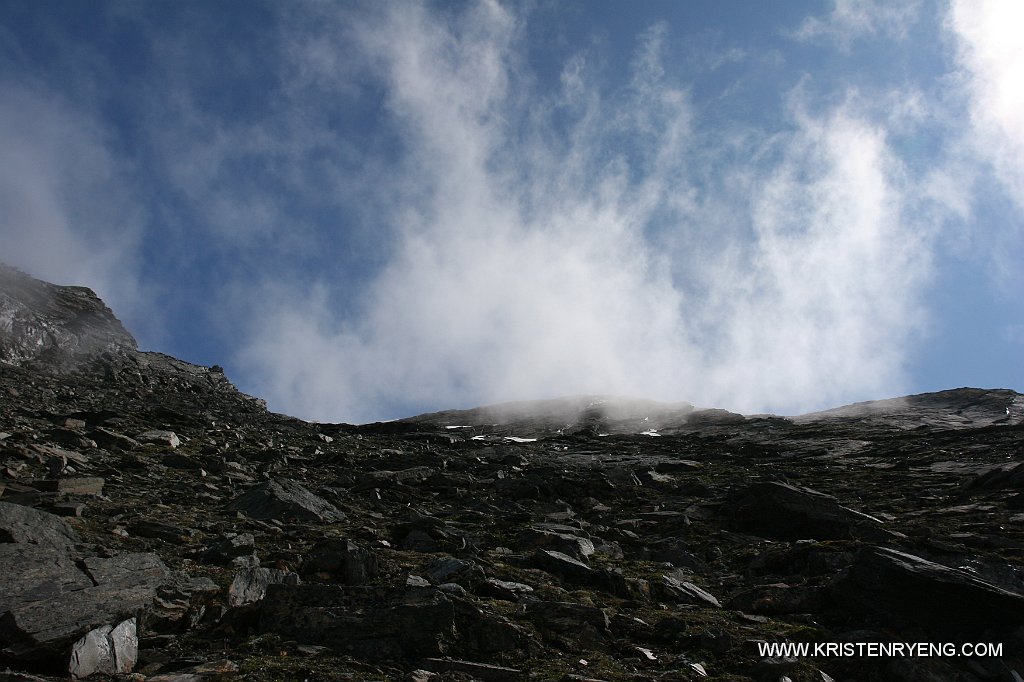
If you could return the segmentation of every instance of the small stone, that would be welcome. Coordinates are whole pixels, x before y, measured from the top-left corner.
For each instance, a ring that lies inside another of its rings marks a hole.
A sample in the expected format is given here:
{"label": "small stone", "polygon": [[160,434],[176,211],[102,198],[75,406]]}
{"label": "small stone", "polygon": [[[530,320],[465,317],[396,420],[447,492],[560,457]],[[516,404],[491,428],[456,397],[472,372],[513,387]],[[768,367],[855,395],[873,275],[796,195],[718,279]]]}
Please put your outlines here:
{"label": "small stone", "polygon": [[420,576],[410,574],[406,580],[406,587],[419,588],[430,587],[431,583],[426,579]]}
{"label": "small stone", "polygon": [[53,505],[53,512],[60,516],[73,517],[81,517],[86,505],[84,503],[76,502],[64,502]]}
{"label": "small stone", "polygon": [[174,449],[180,445],[180,439],[173,431],[165,430],[150,430],[138,435],[137,440],[142,443],[148,443],[162,445]]}

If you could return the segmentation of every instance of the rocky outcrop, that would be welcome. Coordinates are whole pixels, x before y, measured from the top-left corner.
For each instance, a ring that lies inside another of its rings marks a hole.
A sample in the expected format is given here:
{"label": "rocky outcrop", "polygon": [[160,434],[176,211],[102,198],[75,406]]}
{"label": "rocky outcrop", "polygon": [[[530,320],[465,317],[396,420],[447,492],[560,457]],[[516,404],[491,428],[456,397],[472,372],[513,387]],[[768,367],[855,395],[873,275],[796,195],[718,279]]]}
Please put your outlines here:
{"label": "rocky outcrop", "polygon": [[12,365],[28,365],[48,371],[65,371],[105,353],[137,350],[136,342],[109,308],[90,289],[74,286],[57,286],[34,279],[8,266],[0,264],[0,362]]}

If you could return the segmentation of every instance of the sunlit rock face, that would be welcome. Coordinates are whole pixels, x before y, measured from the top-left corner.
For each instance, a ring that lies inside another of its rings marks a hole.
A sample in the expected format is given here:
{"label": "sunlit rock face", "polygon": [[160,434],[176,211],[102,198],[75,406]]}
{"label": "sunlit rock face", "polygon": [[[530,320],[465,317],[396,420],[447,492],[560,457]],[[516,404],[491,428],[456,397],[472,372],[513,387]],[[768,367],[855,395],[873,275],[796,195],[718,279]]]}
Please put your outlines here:
{"label": "sunlit rock face", "polygon": [[[18,679],[56,680],[133,672],[148,679],[273,679],[689,680],[704,677],[738,680],[995,680],[1024,672],[1024,397],[1012,390],[965,388],[858,404],[803,416],[739,415],[726,410],[611,396],[578,396],[454,410],[365,425],[311,423],[274,413],[234,388],[221,370],[137,350],[130,335],[91,291],[45,284],[5,268],[0,290],[0,665]],[[759,650],[756,642],[998,644],[1002,648],[983,657],[892,657],[780,656]]]}

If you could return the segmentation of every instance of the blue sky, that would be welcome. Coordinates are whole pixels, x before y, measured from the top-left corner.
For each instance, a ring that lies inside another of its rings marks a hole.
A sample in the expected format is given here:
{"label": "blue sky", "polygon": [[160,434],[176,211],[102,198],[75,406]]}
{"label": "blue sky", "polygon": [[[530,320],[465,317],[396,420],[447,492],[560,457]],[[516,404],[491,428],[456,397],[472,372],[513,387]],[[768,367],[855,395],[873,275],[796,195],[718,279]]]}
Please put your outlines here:
{"label": "blue sky", "polygon": [[797,413],[857,401],[967,385],[1024,389],[1024,124],[1024,10],[1016,0],[745,2],[115,2],[2,1],[0,20],[0,259],[53,282],[90,285],[108,301],[144,346],[202,364],[222,364],[239,388],[267,399],[272,409],[317,420],[361,422],[494,402],[582,393],[615,393],[755,412]]}

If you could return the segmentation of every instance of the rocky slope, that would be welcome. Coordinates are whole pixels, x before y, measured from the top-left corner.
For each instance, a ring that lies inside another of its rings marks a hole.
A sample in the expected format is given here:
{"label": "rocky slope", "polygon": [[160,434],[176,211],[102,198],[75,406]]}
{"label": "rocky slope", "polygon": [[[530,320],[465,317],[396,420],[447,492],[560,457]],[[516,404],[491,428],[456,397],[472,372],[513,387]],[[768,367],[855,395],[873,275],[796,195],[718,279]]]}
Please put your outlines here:
{"label": "rocky slope", "polygon": [[[754,417],[647,401],[584,397],[438,413],[380,425],[315,424],[268,412],[262,402],[237,392],[222,372],[139,350],[112,313],[89,290],[49,285],[5,269],[0,279],[0,620],[0,680],[27,680],[126,674],[156,682],[215,680],[1019,680],[1024,672],[1024,397],[1010,390],[962,389],[858,405],[796,418]],[[893,643],[930,643],[941,648],[927,656],[867,655]],[[998,655],[958,656],[964,643],[999,645]],[[767,652],[764,643],[808,644],[807,652]]]}

